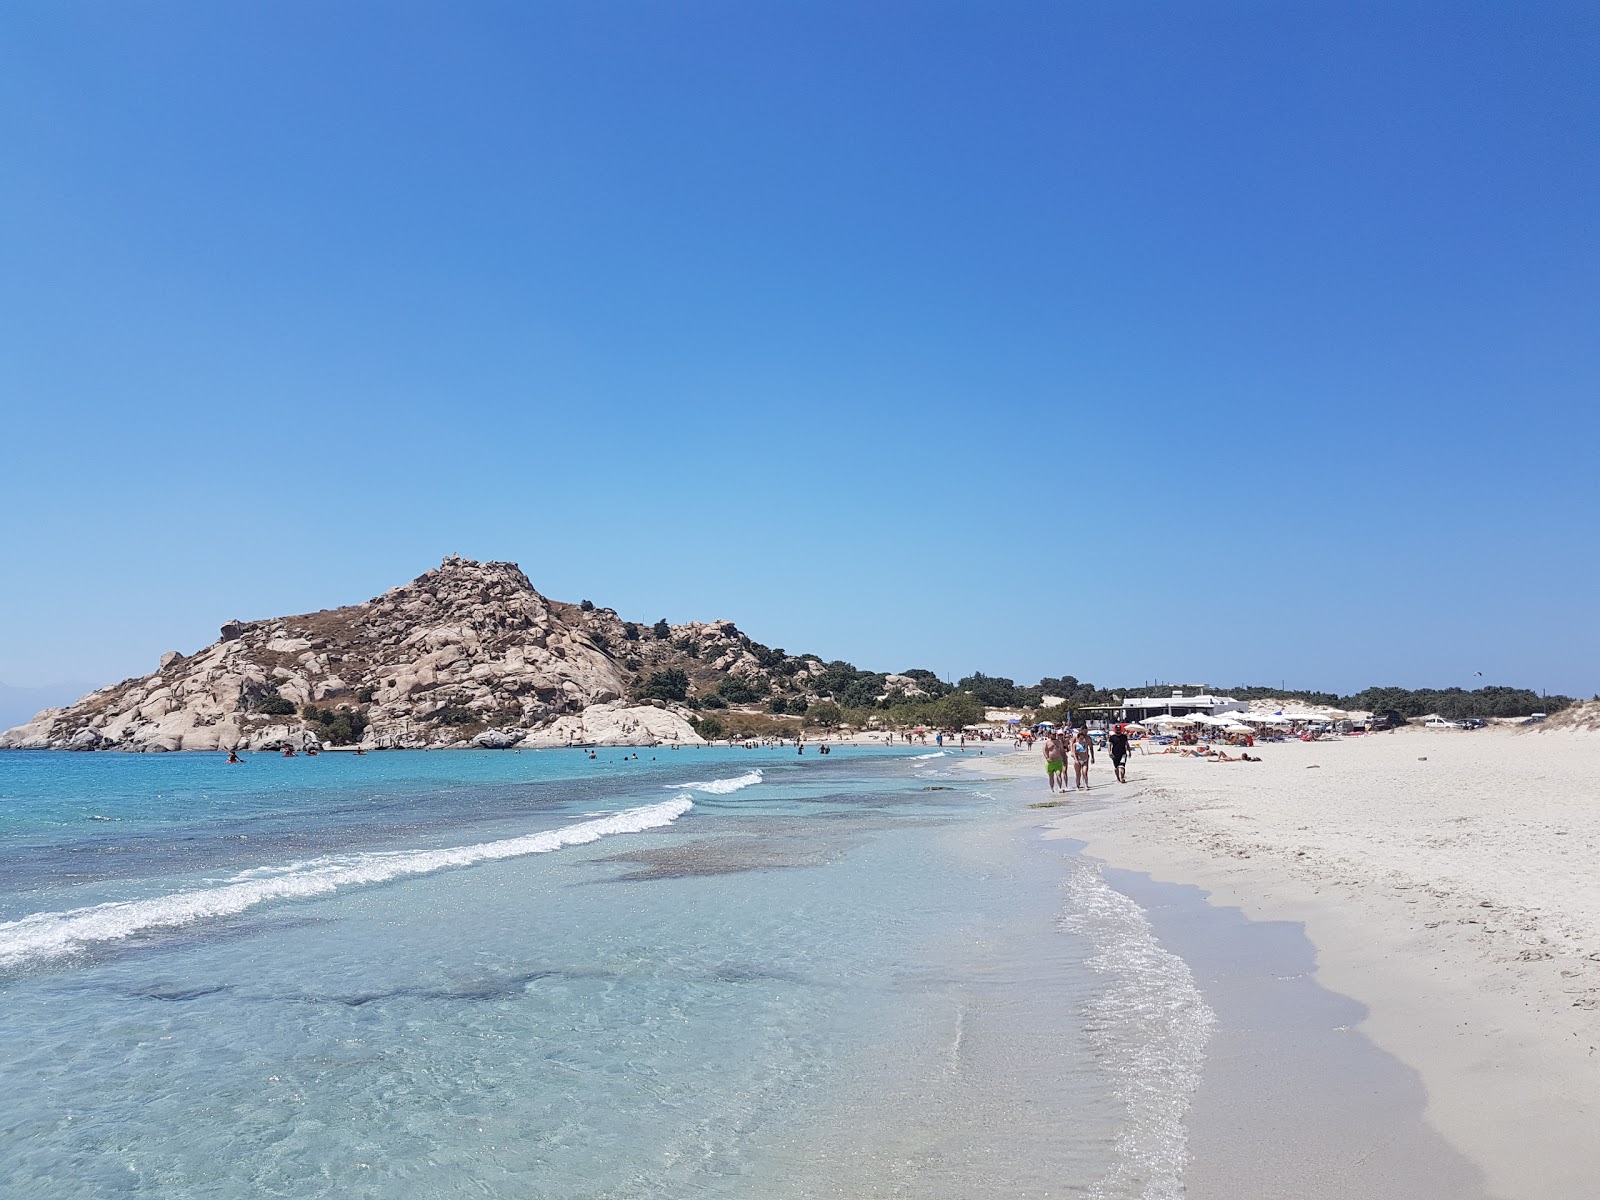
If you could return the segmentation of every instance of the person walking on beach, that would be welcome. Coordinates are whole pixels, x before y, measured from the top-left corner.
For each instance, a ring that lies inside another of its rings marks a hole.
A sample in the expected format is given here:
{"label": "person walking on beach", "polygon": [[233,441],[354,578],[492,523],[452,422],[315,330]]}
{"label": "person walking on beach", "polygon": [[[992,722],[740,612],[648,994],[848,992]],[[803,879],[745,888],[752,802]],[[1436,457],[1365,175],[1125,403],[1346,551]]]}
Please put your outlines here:
{"label": "person walking on beach", "polygon": [[1067,790],[1065,784],[1065,772],[1064,749],[1055,732],[1051,731],[1043,738],[1043,750],[1049,787],[1052,794],[1059,790],[1063,793]]}
{"label": "person walking on beach", "polygon": [[1071,746],[1074,774],[1075,787],[1085,790],[1089,790],[1088,776],[1089,768],[1094,760],[1094,748],[1092,739],[1086,729],[1079,729],[1076,733]]}
{"label": "person walking on beach", "polygon": [[1129,739],[1124,726],[1118,725],[1108,739],[1108,744],[1116,780],[1121,783],[1126,783],[1126,762],[1129,751]]}

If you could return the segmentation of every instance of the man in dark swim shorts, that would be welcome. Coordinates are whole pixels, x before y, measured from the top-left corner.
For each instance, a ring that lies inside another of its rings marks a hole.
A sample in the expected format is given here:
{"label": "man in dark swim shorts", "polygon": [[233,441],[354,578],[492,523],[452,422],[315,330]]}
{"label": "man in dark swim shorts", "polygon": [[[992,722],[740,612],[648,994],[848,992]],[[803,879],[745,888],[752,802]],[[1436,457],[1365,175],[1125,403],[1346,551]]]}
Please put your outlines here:
{"label": "man in dark swim shorts", "polygon": [[1118,782],[1126,783],[1126,761],[1129,751],[1129,739],[1124,726],[1118,725],[1108,740],[1109,748],[1116,778]]}

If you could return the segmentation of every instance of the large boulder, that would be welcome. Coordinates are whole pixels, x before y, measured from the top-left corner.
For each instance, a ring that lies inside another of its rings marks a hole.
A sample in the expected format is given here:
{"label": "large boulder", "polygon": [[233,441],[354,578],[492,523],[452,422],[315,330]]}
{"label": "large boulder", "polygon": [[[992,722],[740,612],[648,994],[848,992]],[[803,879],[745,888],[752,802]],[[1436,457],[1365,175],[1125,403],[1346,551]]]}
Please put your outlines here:
{"label": "large boulder", "polygon": [[526,736],[526,731],[514,729],[489,729],[471,739],[470,746],[487,749],[509,749],[523,741]]}
{"label": "large boulder", "polygon": [[644,746],[668,744],[703,744],[703,740],[683,717],[667,709],[647,705],[635,706],[619,703],[603,703],[589,706],[580,712],[561,716],[549,725],[534,732],[524,741],[525,745],[548,748],[572,745]]}
{"label": "large boulder", "polygon": [[279,725],[255,732],[249,738],[247,744],[250,750],[268,752],[292,749],[299,751],[322,748],[322,742],[307,729]]}

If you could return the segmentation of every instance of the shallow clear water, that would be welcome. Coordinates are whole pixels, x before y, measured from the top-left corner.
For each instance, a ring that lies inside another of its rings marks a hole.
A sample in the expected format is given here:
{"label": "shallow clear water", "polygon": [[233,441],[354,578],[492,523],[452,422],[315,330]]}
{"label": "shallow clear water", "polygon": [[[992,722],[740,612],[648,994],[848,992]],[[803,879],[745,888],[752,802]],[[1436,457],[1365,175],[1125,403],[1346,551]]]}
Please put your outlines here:
{"label": "shallow clear water", "polygon": [[780,751],[656,751],[424,753],[253,759],[231,768],[218,756],[0,753],[0,1183],[0,1194],[40,1197],[433,1196],[548,1197],[889,1195],[1177,1196],[1183,1132],[1162,1125],[1189,1089],[1206,1017],[1183,971],[1087,868],[1039,842],[1012,791],[941,758],[846,748],[824,759]]}

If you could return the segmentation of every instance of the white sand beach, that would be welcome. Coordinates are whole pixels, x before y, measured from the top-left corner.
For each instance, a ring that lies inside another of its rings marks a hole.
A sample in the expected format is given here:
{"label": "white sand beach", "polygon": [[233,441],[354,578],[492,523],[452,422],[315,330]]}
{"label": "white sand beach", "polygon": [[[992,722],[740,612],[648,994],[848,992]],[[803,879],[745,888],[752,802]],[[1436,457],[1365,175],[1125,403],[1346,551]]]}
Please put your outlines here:
{"label": "white sand beach", "polygon": [[1481,1169],[1492,1194],[1512,1200],[1592,1200],[1600,1187],[1600,735],[1512,730],[1428,731],[1412,729],[1331,742],[1272,744],[1259,748],[1263,763],[1214,763],[1163,755],[1135,755],[1126,785],[1117,785],[1103,760],[1085,805],[1057,810],[1052,836],[1084,840],[1090,854],[1109,864],[1208,889],[1214,904],[1237,906],[1252,919],[1301,921],[1317,950],[1317,982],[1368,1007],[1359,1030],[1418,1073],[1427,1092],[1426,1121]]}

